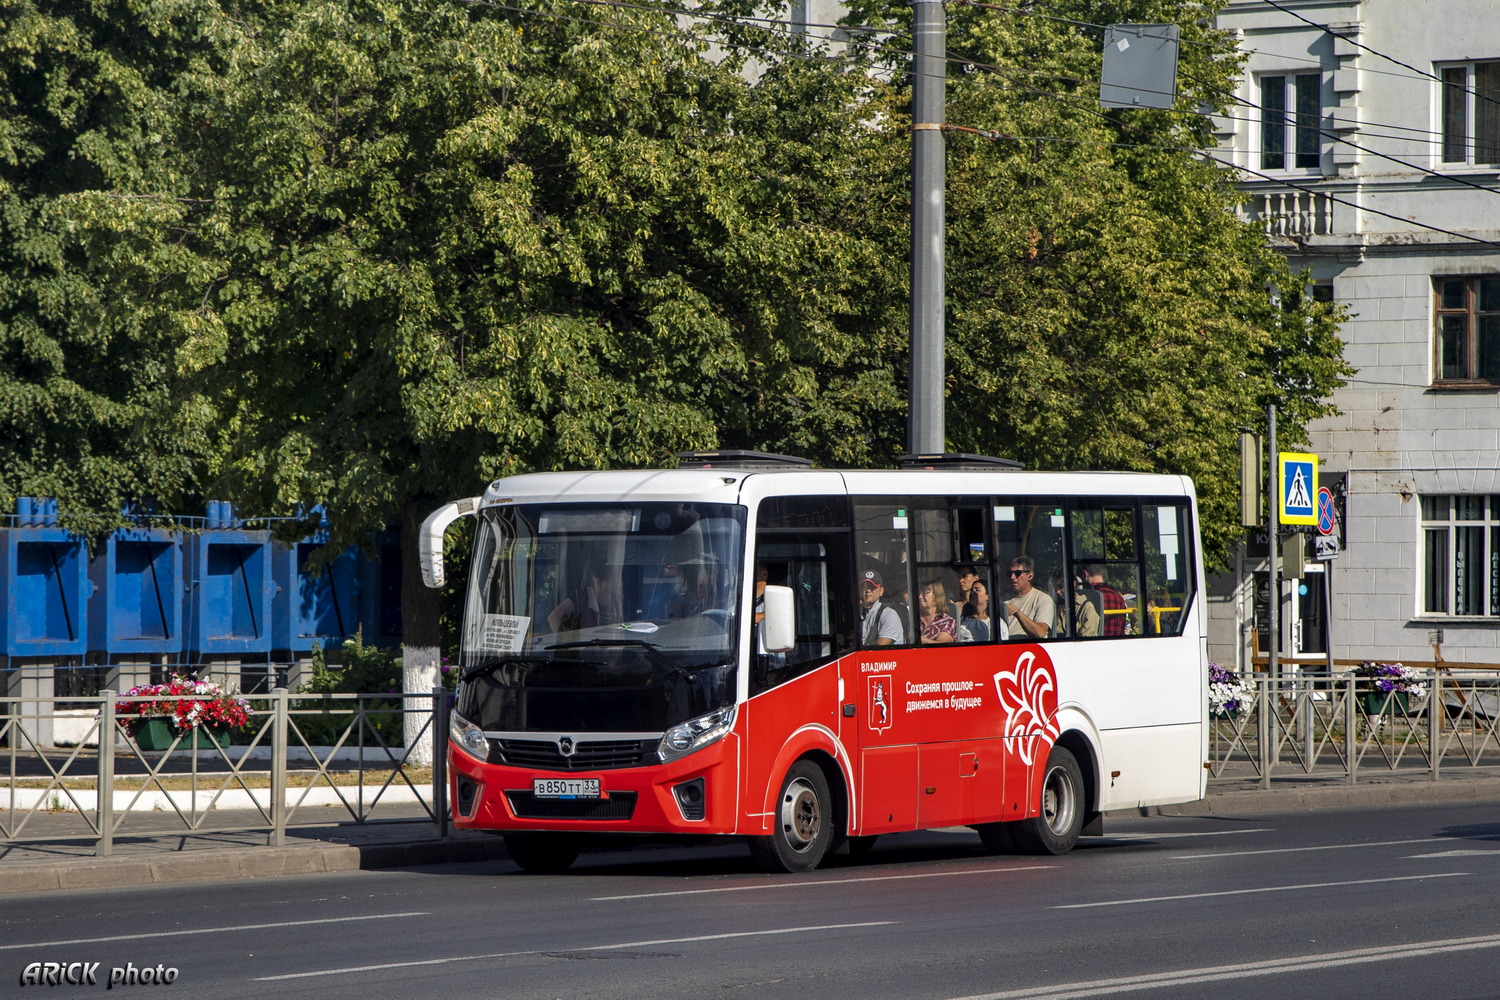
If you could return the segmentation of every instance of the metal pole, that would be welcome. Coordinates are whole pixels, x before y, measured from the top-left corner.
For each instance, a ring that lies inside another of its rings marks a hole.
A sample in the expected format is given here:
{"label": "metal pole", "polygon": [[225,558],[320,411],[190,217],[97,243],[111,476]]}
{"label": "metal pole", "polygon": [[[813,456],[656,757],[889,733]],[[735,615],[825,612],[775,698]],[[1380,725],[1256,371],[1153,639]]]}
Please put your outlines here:
{"label": "metal pole", "polygon": [[1439,780],[1441,756],[1444,749],[1440,746],[1440,702],[1438,690],[1439,679],[1437,670],[1433,669],[1428,689],[1427,718],[1428,741],[1431,757],[1430,778],[1433,782]]}
{"label": "metal pole", "polygon": [[1270,592],[1268,606],[1268,678],[1274,681],[1279,678],[1280,604],[1281,598],[1278,520],[1279,508],[1283,498],[1279,494],[1276,430],[1276,415],[1274,405],[1267,408],[1268,430],[1268,469],[1269,481],[1267,513]]}
{"label": "metal pole", "polygon": [[449,721],[446,689],[439,682],[433,689],[432,743],[433,747],[432,768],[432,783],[434,818],[437,826],[438,838],[447,838],[448,832],[449,811],[447,799],[446,750],[448,741]]}
{"label": "metal pole", "polygon": [[272,826],[269,844],[277,847],[284,846],[287,821],[287,787],[288,692],[284,687],[278,687],[272,691],[273,715],[271,737],[272,762],[270,784],[270,799]]}
{"label": "metal pole", "polygon": [[113,798],[114,744],[117,693],[107,689],[101,692],[102,698],[98,731],[98,770],[96,811],[98,826],[95,853],[99,858],[112,855],[112,842],[114,825]]}
{"label": "metal pole", "polygon": [[943,134],[946,68],[946,15],[941,0],[913,0],[915,47],[913,59],[911,277],[911,362],[909,396],[909,450],[916,455],[945,452],[944,400],[945,206],[945,146]]}
{"label": "metal pole", "polygon": [[1344,699],[1344,721],[1346,752],[1346,762],[1348,770],[1347,783],[1352,786],[1356,783],[1357,754],[1356,733],[1357,720],[1356,709],[1356,692],[1357,686],[1355,678],[1352,674],[1346,681],[1347,686]]}
{"label": "metal pole", "polygon": [[1271,771],[1274,761],[1279,755],[1279,728],[1276,715],[1279,669],[1278,659],[1280,586],[1278,520],[1279,498],[1277,478],[1277,450],[1274,406],[1267,406],[1268,448],[1267,531],[1269,591],[1267,605],[1267,674],[1260,726],[1262,770],[1261,788],[1269,788]]}

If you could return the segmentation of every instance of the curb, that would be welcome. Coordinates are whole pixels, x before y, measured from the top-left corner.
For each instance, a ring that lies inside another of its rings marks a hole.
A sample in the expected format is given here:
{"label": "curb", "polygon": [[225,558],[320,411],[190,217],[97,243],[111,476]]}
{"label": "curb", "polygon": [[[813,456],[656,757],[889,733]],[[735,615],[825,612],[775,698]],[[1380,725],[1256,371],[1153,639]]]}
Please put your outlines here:
{"label": "curb", "polygon": [[502,839],[489,836],[446,841],[436,840],[364,845],[313,844],[287,847],[245,847],[169,852],[151,858],[129,857],[84,858],[67,862],[27,861],[8,865],[0,882],[0,896],[82,889],[100,889],[315,874],[508,859]]}
{"label": "curb", "polygon": [[1444,803],[1500,802],[1500,779],[1445,780],[1434,782],[1419,781],[1296,788],[1277,787],[1274,791],[1252,790],[1222,792],[1195,802],[1110,811],[1105,816],[1117,818],[1144,816],[1228,816]]}

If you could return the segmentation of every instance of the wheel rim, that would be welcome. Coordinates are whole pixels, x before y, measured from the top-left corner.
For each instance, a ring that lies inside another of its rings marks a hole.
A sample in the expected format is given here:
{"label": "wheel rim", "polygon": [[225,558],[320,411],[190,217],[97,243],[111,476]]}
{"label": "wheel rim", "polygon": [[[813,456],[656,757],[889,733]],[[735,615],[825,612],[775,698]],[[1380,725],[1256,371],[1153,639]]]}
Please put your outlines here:
{"label": "wheel rim", "polygon": [[1070,831],[1077,809],[1077,792],[1070,774],[1065,768],[1055,767],[1048,772],[1042,795],[1042,817],[1048,828],[1054,835],[1063,836]]}
{"label": "wheel rim", "polygon": [[799,778],[788,785],[783,797],[780,816],[782,833],[792,850],[800,852],[809,848],[817,838],[822,826],[821,804],[815,791],[805,779]]}

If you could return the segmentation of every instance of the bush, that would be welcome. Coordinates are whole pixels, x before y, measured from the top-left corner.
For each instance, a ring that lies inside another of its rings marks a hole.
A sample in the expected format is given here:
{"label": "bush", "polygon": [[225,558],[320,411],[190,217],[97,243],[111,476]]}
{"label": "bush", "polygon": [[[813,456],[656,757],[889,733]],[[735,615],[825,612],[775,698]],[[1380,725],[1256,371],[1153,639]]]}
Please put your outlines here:
{"label": "bush", "polygon": [[[312,647],[313,677],[299,689],[300,694],[398,694],[402,688],[402,668],[399,650],[365,645],[360,631],[342,644],[339,664],[330,664],[320,644]],[[295,724],[309,745],[333,745],[354,721],[353,700],[342,700],[330,702],[303,700],[293,702]],[[401,709],[404,700],[397,698],[366,698],[359,702],[366,713],[367,722],[388,746],[400,746],[404,740]],[[359,733],[351,733],[344,745],[359,745]],[[366,733],[366,746],[375,741]],[[320,714],[299,714],[316,709]]]}

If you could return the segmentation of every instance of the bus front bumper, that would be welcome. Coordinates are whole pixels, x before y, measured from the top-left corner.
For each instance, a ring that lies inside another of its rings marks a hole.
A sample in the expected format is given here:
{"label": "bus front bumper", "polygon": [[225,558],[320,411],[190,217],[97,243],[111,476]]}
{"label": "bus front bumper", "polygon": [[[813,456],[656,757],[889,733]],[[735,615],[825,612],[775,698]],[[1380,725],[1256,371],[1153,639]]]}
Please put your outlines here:
{"label": "bus front bumper", "polygon": [[[481,762],[449,742],[449,793],[454,825],[462,829],[502,831],[559,830],[582,832],[713,834],[733,832],[737,783],[737,738],[731,733],[716,743],[671,762],[647,767],[559,772]],[[554,779],[599,780],[599,795],[559,795],[536,784]]]}

